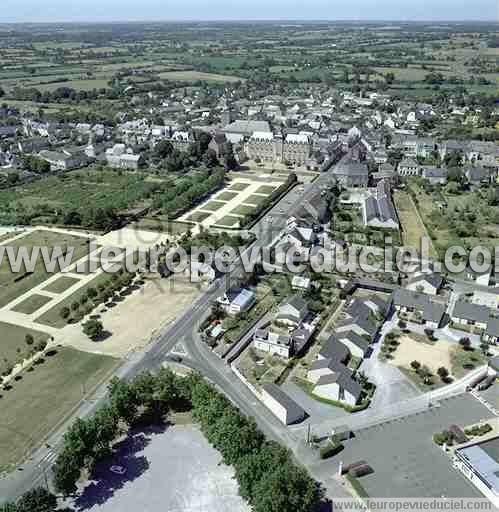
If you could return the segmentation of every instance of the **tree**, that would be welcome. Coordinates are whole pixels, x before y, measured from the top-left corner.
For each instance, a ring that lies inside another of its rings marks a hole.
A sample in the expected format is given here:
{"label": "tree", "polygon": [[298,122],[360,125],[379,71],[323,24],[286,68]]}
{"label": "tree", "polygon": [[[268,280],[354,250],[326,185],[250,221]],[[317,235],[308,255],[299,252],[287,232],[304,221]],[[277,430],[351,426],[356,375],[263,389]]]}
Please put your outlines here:
{"label": "tree", "polygon": [[420,368],[418,373],[425,384],[430,384],[431,382],[432,373],[430,369],[425,365],[424,365]]}
{"label": "tree", "polygon": [[418,371],[421,367],[421,363],[418,361],[415,360],[410,363],[410,364],[412,368],[416,371]]}
{"label": "tree", "polygon": [[90,339],[95,340],[102,336],[104,330],[102,322],[95,319],[91,319],[86,322],[82,326],[84,334],[90,338]]}
{"label": "tree", "polygon": [[464,350],[470,350],[471,346],[471,342],[469,338],[465,337],[464,337],[459,340],[459,344],[463,349]]}
{"label": "tree", "polygon": [[25,337],[25,343],[30,346],[34,344],[34,337],[30,334],[26,334]]}
{"label": "tree", "polygon": [[487,355],[489,351],[489,344],[486,342],[482,341],[480,345],[480,349],[481,349],[484,355]]}
{"label": "tree", "polygon": [[62,319],[66,319],[69,317],[70,313],[70,311],[68,307],[63,307],[62,309],[61,307],[59,314]]}
{"label": "tree", "polygon": [[441,380],[445,382],[449,377],[449,372],[447,368],[443,367],[439,367],[437,371],[438,376],[442,379]]}
{"label": "tree", "polygon": [[51,512],[57,510],[57,500],[55,496],[43,488],[37,488],[28,492],[21,497],[17,503],[15,508],[16,512]]}
{"label": "tree", "polygon": [[399,328],[404,329],[406,329],[407,325],[407,323],[403,320],[399,320],[398,324]]}

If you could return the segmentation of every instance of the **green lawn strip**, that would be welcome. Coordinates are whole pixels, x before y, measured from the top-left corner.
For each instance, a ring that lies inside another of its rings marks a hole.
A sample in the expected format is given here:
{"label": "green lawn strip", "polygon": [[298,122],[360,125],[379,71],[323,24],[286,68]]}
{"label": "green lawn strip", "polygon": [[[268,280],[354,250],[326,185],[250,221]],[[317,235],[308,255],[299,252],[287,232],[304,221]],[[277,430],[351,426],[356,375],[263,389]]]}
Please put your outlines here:
{"label": "green lawn strip", "polygon": [[360,482],[359,479],[351,475],[347,474],[345,477],[360,498],[369,498],[369,496],[367,492]]}
{"label": "green lawn strip", "polygon": [[15,306],[12,311],[25,314],[31,314],[35,312],[43,306],[52,300],[51,298],[43,295],[33,294],[23,301]]}
{"label": "green lawn strip", "polygon": [[133,229],[154,231],[175,234],[181,234],[185,233],[195,225],[193,223],[186,221],[174,221],[167,219],[146,217],[135,223],[131,226]]}
{"label": "green lawn strip", "polygon": [[0,322],[1,341],[0,352],[0,373],[4,371],[8,363],[12,364],[31,348],[25,342],[26,335],[29,334],[33,337],[35,343],[42,341],[46,341],[49,337],[47,334],[37,331],[25,328],[17,325]]}
{"label": "green lawn strip", "polygon": [[242,191],[246,189],[250,186],[250,183],[238,182],[236,182],[231,185],[228,190],[231,191]]}
{"label": "green lawn strip", "polygon": [[216,226],[227,226],[232,227],[236,225],[241,219],[237,217],[227,215],[223,217],[218,221],[217,220]]}
{"label": "green lawn strip", "polygon": [[62,276],[50,284],[43,288],[44,291],[55,293],[62,293],[75,284],[79,282],[79,279],[67,276]]}
{"label": "green lawn strip", "polygon": [[244,205],[240,205],[233,209],[230,213],[230,215],[243,215],[243,216],[247,215],[251,213],[255,210],[255,207]]}
{"label": "green lawn strip", "polygon": [[204,211],[216,211],[223,207],[226,203],[225,202],[212,200],[207,203],[202,205],[201,209]]}
{"label": "green lawn strip", "polygon": [[99,284],[107,281],[111,278],[111,274],[103,272],[99,274],[87,284],[79,288],[72,294],[58,303],[52,308],[45,312],[45,313],[35,320],[38,323],[57,328],[63,328],[67,323],[65,319],[61,318],[60,313],[61,309],[65,307],[71,308],[71,304],[80,301],[81,297],[87,292],[89,288],[97,288]]}
{"label": "green lawn strip", "polygon": [[237,192],[233,192],[225,191],[221,193],[214,197],[215,200],[225,201],[229,201],[233,199],[238,196]]}
{"label": "green lawn strip", "polygon": [[255,194],[263,194],[268,195],[275,191],[277,187],[268,185],[264,185],[260,187],[255,191]]}
{"label": "green lawn strip", "polygon": [[451,355],[451,374],[458,379],[464,377],[469,372],[487,363],[487,357],[478,349],[465,350],[460,346],[456,346]]}
{"label": "green lawn strip", "polygon": [[78,404],[85,393],[90,392],[105,379],[118,364],[118,360],[114,358],[82,352],[69,348],[58,348],[55,355],[45,357],[43,363],[34,365],[32,371],[23,372],[21,380],[13,382],[11,390],[0,391],[2,414],[0,425],[0,469],[8,469],[25,457],[29,451],[40,444],[54,428],[64,420]]}
{"label": "green lawn strip", "polygon": [[[42,283],[55,274],[47,272],[43,259],[40,255],[37,259],[35,268],[33,273],[27,273],[23,264],[19,272],[13,273],[6,256],[0,266],[0,307],[4,306],[24,293],[30,290],[34,287]],[[19,247],[26,247],[29,256],[33,247],[48,247],[51,255],[53,247],[60,246],[64,252],[66,247],[74,247],[73,255],[71,261],[73,263],[81,258],[88,253],[88,246],[86,238],[45,231],[36,231],[9,244],[8,247],[13,247],[15,254]],[[58,265],[54,268],[59,271]]]}

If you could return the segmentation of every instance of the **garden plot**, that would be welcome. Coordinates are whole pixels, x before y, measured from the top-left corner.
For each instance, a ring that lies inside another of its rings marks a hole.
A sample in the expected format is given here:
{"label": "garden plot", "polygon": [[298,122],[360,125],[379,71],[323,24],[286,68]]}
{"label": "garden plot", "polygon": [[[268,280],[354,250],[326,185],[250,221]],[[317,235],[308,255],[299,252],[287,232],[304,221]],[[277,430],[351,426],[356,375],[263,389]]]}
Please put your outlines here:
{"label": "garden plot", "polygon": [[224,189],[210,198],[195,209],[187,213],[178,220],[183,221],[194,222],[205,228],[209,228],[211,226],[236,229],[240,227],[240,222],[245,216],[254,212],[262,202],[263,202],[282,184],[282,180],[275,178],[271,182],[267,182],[264,186],[261,180],[257,181],[253,181],[249,179],[237,179],[232,182]]}

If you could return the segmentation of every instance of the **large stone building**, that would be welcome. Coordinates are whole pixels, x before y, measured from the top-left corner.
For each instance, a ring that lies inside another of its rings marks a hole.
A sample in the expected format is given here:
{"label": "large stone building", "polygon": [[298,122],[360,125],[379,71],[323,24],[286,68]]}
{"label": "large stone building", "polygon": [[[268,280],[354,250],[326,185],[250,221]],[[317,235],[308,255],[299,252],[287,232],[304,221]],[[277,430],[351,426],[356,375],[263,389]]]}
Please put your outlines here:
{"label": "large stone building", "polygon": [[246,144],[246,152],[249,158],[253,160],[261,160],[262,162],[289,163],[293,165],[302,166],[310,162],[312,150],[312,142],[309,136],[305,134],[290,134],[286,135],[278,134],[276,135],[271,132],[254,132]]}

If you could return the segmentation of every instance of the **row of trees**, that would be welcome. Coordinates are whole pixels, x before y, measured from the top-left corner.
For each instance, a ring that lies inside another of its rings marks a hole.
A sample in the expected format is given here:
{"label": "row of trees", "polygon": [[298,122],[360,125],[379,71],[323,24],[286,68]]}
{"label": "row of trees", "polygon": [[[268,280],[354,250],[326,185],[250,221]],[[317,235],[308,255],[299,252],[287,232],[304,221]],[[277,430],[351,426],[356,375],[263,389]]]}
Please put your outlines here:
{"label": "row of trees", "polygon": [[0,512],[55,512],[56,510],[60,512],[69,512],[72,510],[68,508],[62,509],[58,508],[57,500],[55,496],[43,488],[36,488],[26,493],[15,503],[8,503],[0,506]]}
{"label": "row of trees", "polygon": [[308,475],[307,471],[294,463],[291,454],[277,443],[266,441],[253,420],[242,415],[237,408],[211,385],[198,375],[179,377],[169,370],[161,369],[157,374],[143,373],[130,382],[114,379],[109,385],[110,399],[109,404],[98,410],[94,417],[84,420],[79,418],[65,435],[63,449],[54,465],[54,483],[57,491],[67,495],[75,492],[77,482],[83,468],[91,472],[97,462],[111,455],[113,442],[127,429],[139,423],[162,421],[170,411],[192,409],[193,416],[208,440],[221,454],[225,463],[234,466],[241,496],[249,502],[254,512],[308,512],[316,509],[324,496],[322,488]]}

